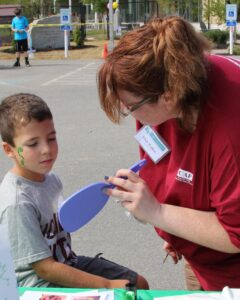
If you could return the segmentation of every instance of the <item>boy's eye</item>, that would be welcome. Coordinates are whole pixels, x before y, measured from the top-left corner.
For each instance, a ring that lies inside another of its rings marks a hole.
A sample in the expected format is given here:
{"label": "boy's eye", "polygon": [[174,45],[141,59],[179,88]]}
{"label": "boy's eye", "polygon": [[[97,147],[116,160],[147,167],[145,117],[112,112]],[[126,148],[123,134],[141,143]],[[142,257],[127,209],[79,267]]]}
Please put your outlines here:
{"label": "boy's eye", "polygon": [[25,146],[31,147],[35,147],[37,144],[37,142],[32,143]]}
{"label": "boy's eye", "polygon": [[51,141],[55,141],[56,139],[56,137],[49,137],[48,140]]}

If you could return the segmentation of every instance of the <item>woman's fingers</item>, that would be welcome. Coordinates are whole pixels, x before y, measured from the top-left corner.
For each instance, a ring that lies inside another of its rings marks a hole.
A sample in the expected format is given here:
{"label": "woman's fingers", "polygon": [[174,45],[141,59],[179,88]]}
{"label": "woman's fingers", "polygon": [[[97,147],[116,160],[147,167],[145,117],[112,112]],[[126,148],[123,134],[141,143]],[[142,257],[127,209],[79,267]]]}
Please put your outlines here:
{"label": "woman's fingers", "polygon": [[122,169],[118,170],[115,176],[116,177],[121,177],[127,179],[128,179],[133,182],[143,182],[143,180],[139,177],[138,173],[136,173],[128,169]]}
{"label": "woman's fingers", "polygon": [[168,256],[169,254],[172,258],[175,264],[177,264],[180,259],[181,261],[182,255],[173,248],[172,245],[167,242],[165,242],[163,246],[163,248],[167,253]]}
{"label": "woman's fingers", "polygon": [[157,200],[153,195],[146,184],[144,180],[140,178],[138,174],[126,169],[120,169],[116,174],[116,176],[112,176],[106,179],[107,182],[114,185],[116,188],[111,189],[106,187],[105,193],[110,196],[114,198],[127,210],[135,217],[140,220],[151,224],[151,220],[153,213],[159,209],[159,204]]}
{"label": "woman's fingers", "polygon": [[105,180],[109,183],[114,185],[119,188],[126,191],[131,191],[135,190],[134,184],[139,183],[143,183],[144,181],[135,173],[129,170],[126,170],[122,169],[117,172],[116,176],[109,176],[111,177],[105,176]]}
{"label": "woman's fingers", "polygon": [[127,192],[126,190],[112,189],[111,188],[109,192],[109,190],[108,188],[109,193],[107,194],[113,197],[118,199],[118,202],[122,202],[120,203],[127,202],[131,202],[135,199],[134,198],[131,192]]}

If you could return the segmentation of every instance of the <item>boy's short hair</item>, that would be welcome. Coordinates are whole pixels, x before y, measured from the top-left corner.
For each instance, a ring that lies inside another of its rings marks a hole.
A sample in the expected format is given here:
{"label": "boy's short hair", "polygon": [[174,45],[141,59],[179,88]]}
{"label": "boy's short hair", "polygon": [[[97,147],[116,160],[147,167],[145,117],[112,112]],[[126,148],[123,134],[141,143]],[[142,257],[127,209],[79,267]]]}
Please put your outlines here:
{"label": "boy's short hair", "polygon": [[25,93],[20,93],[9,96],[1,101],[0,106],[0,131],[2,140],[7,143],[14,147],[14,140],[16,129],[27,125],[32,119],[36,120],[40,122],[49,119],[51,120],[53,118],[50,110],[46,103],[39,97],[33,94]]}
{"label": "boy's short hair", "polygon": [[17,16],[21,15],[21,8],[18,7],[14,9],[14,14]]}

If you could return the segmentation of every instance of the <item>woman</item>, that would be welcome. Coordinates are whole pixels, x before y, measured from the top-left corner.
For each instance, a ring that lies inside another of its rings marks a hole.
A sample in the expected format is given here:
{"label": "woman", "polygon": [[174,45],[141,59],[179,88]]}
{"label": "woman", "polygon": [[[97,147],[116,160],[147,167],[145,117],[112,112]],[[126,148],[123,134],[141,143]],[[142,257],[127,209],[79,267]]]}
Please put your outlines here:
{"label": "woman", "polygon": [[[137,218],[154,226],[158,235],[166,241],[165,249],[176,262],[181,255],[186,259],[186,281],[188,289],[220,290],[225,286],[240,288],[240,115],[240,62],[232,58],[206,54],[210,47],[208,41],[193,29],[189,23],[180,17],[169,17],[162,19],[154,19],[142,27],[124,35],[101,67],[98,76],[98,85],[101,105],[108,117],[115,123],[119,123],[122,116],[132,115],[137,121],[137,129],[141,129],[145,125],[149,125],[164,140],[170,152],[153,163],[150,153],[141,149],[141,156],[149,161],[138,175],[124,169],[118,171],[114,177],[109,177],[108,182],[117,185],[119,189],[110,189],[105,193],[120,200],[121,204]],[[127,176],[127,180],[119,178]]]}

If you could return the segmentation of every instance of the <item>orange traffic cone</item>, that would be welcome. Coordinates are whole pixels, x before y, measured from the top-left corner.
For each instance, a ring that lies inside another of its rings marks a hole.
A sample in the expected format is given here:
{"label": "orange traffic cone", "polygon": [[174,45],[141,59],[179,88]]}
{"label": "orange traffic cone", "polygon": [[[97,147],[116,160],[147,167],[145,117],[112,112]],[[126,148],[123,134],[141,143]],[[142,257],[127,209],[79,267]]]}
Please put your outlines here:
{"label": "orange traffic cone", "polygon": [[108,54],[108,47],[107,43],[104,43],[104,47],[102,53],[102,58],[105,59],[106,59],[106,58]]}

